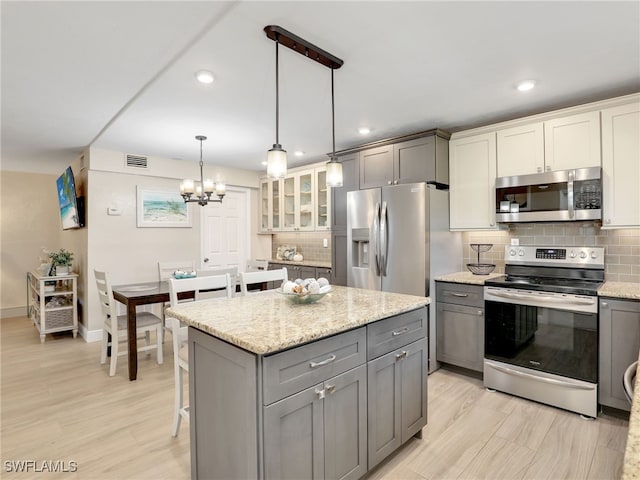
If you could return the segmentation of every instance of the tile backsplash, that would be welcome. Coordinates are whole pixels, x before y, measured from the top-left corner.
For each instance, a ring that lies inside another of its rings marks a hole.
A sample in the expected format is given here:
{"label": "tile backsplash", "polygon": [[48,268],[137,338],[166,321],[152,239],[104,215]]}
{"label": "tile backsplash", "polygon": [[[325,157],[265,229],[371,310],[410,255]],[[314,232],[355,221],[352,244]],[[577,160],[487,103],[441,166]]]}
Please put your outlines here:
{"label": "tile backsplash", "polygon": [[640,282],[640,229],[624,229],[606,230],[594,223],[567,224],[560,223],[539,224],[511,224],[508,230],[476,232],[463,232],[462,236],[463,250],[462,255],[465,268],[467,263],[477,263],[477,253],[470,248],[469,243],[492,243],[494,247],[488,252],[480,254],[480,263],[496,263],[496,272],[504,272],[504,247],[510,244],[512,238],[517,239],[521,245],[540,245],[595,246],[605,247],[605,281]]}
{"label": "tile backsplash", "polygon": [[[305,261],[310,261],[331,262],[331,231],[324,232],[285,232],[272,235],[272,258],[276,259],[276,253],[278,246],[283,245],[297,246],[297,252],[302,254]],[[323,239],[327,239],[328,247],[323,248]]]}

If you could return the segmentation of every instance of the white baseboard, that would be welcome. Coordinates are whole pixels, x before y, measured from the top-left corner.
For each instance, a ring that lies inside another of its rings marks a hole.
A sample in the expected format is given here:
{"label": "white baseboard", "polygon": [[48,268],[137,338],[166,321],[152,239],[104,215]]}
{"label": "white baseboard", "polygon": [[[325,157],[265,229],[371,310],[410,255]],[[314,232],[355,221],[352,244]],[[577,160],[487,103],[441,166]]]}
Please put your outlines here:
{"label": "white baseboard", "polygon": [[26,306],[22,306],[18,307],[12,307],[4,308],[0,309],[0,319],[7,318],[22,317],[26,317],[28,313]]}
{"label": "white baseboard", "polygon": [[91,343],[98,342],[102,340],[102,329],[94,330],[89,330],[80,322],[78,326],[79,328],[79,334],[87,343]]}

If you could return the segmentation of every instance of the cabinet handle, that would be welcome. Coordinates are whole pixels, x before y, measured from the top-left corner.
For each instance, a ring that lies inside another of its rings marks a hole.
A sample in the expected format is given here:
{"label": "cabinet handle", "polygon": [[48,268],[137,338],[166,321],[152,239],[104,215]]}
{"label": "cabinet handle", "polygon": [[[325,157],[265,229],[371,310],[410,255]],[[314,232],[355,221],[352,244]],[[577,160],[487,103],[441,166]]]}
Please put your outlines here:
{"label": "cabinet handle", "polygon": [[388,185],[392,185],[392,181],[387,181],[387,183]]}
{"label": "cabinet handle", "polygon": [[325,365],[332,362],[336,359],[336,355],[331,355],[330,357],[322,361],[318,362],[310,362],[309,365],[312,368],[317,368],[317,367]]}
{"label": "cabinet handle", "polygon": [[450,292],[450,294],[457,297],[461,297],[463,298],[468,297],[468,294],[459,293],[455,292]]}
{"label": "cabinet handle", "polygon": [[478,310],[477,313],[477,315],[481,316],[483,315],[483,311],[482,310]]}
{"label": "cabinet handle", "polygon": [[325,397],[325,391],[324,389],[320,390],[316,389],[315,392],[317,396],[318,399],[324,399]]}
{"label": "cabinet handle", "polygon": [[335,393],[336,389],[336,385],[327,385],[325,390],[328,394],[332,394]]}
{"label": "cabinet handle", "polygon": [[542,172],[542,167],[537,167],[537,172],[540,173]]}
{"label": "cabinet handle", "polygon": [[408,353],[407,351],[402,351],[401,353],[397,354],[396,355],[396,360],[400,360],[406,358],[406,357]]}
{"label": "cabinet handle", "polygon": [[608,307],[608,303],[606,302],[601,302],[600,306],[606,308]]}
{"label": "cabinet handle", "polygon": [[605,222],[606,224],[610,224],[611,223],[611,219],[606,219]]}
{"label": "cabinet handle", "polygon": [[405,327],[405,328],[395,331],[392,332],[392,336],[398,336],[408,332],[408,327]]}

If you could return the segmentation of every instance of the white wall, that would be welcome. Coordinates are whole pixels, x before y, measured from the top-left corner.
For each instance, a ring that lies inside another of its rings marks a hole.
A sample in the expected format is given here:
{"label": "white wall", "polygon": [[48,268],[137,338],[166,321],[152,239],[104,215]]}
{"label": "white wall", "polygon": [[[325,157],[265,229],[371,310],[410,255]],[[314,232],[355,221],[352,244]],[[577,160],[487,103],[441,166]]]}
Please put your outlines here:
{"label": "white wall", "polygon": [[[87,329],[89,340],[97,340],[102,321],[95,284],[93,269],[108,270],[113,284],[152,281],[157,279],[157,261],[193,259],[197,264],[200,260],[200,205],[190,204],[192,223],[192,228],[138,228],[136,222],[136,187],[174,191],[178,191],[181,178],[187,177],[194,178],[199,177],[198,163],[148,157],[149,169],[143,170],[125,167],[124,153],[91,148],[90,152],[87,185],[88,252],[83,277],[87,292],[83,314],[83,335]],[[271,249],[270,236],[257,236],[257,215],[259,176],[256,172],[205,165],[205,175],[215,178],[218,174],[227,184],[251,188],[251,258],[269,258]],[[121,215],[113,216],[106,214],[109,207],[120,209]]]}

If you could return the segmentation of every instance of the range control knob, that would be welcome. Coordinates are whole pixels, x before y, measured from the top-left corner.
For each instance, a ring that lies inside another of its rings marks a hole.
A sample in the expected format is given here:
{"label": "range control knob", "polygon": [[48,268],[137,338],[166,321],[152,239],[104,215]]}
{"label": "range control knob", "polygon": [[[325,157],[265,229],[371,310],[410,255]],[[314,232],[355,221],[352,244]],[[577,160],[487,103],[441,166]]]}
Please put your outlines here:
{"label": "range control knob", "polygon": [[570,258],[575,258],[576,256],[575,250],[574,252],[573,249],[570,253]]}
{"label": "range control knob", "polygon": [[509,250],[509,256],[515,256],[516,254],[516,250],[512,248],[512,249]]}
{"label": "range control knob", "polygon": [[524,249],[519,249],[518,251],[518,255],[520,256],[524,256],[525,254],[525,253]]}
{"label": "range control knob", "polygon": [[596,251],[592,251],[590,256],[591,256],[592,259],[597,259],[598,257],[598,253]]}
{"label": "range control knob", "polygon": [[585,251],[581,251],[579,255],[580,258],[583,259],[587,258],[587,253]]}

